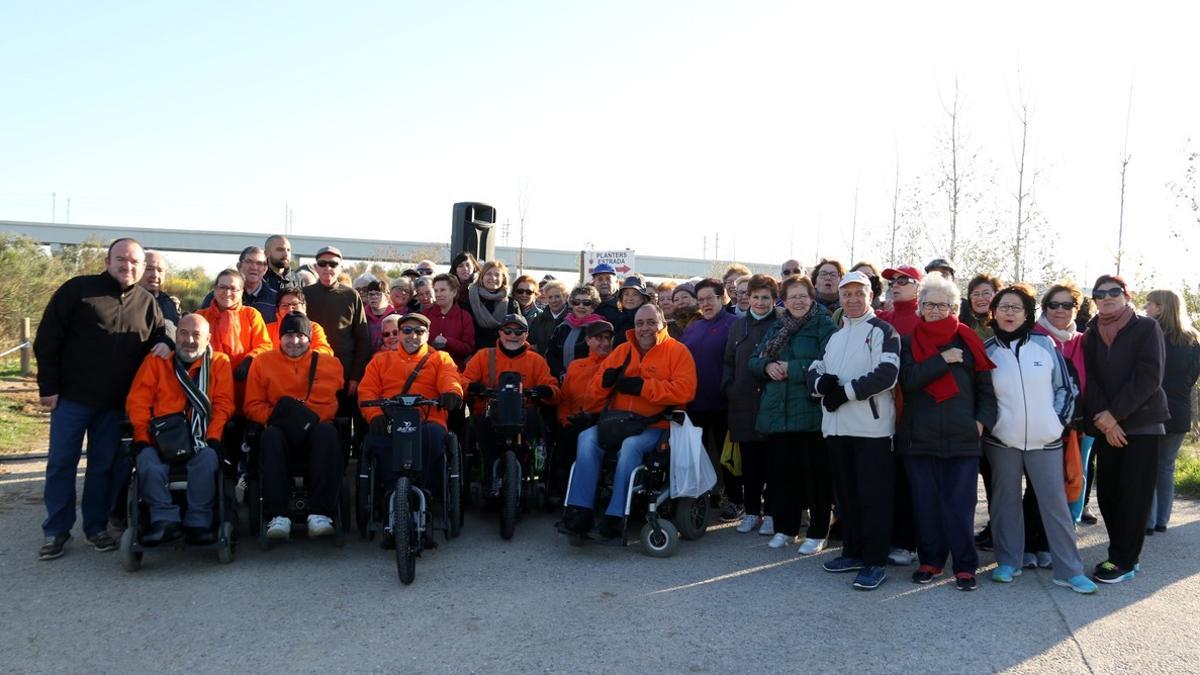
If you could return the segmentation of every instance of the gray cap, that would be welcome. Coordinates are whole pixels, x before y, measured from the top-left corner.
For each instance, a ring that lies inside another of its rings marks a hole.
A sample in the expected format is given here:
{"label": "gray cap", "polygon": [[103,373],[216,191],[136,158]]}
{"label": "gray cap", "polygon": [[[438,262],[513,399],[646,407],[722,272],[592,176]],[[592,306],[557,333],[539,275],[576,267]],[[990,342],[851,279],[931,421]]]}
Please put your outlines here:
{"label": "gray cap", "polygon": [[339,249],[333,246],[324,246],[317,251],[315,257],[318,258],[322,255],[327,254],[331,254],[336,256],[337,258],[342,259],[343,255]]}

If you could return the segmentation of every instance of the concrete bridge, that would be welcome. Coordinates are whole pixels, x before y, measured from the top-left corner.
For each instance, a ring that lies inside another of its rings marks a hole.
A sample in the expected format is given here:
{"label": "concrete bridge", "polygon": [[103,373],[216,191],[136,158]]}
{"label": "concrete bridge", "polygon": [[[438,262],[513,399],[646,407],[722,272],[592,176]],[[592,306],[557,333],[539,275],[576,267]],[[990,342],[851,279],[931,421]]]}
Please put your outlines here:
{"label": "concrete bridge", "polygon": [[[90,239],[106,242],[125,236],[135,237],[145,246],[154,250],[200,253],[236,254],[250,245],[262,246],[270,232],[256,232],[107,226],[0,220],[0,230],[27,236],[45,245],[78,245]],[[332,245],[338,247],[348,259],[390,262],[412,262],[426,256],[444,264],[450,261],[449,243],[347,238],[336,236],[288,235],[295,255],[309,259],[321,246]],[[705,276],[717,274],[727,261],[645,255],[636,254],[636,271],[644,276],[657,278]],[[583,251],[556,250],[526,247],[524,251],[525,268],[537,270],[580,273]],[[512,265],[520,258],[517,247],[496,246],[496,257]],[[746,263],[753,271],[778,274],[779,262],[769,263]]]}

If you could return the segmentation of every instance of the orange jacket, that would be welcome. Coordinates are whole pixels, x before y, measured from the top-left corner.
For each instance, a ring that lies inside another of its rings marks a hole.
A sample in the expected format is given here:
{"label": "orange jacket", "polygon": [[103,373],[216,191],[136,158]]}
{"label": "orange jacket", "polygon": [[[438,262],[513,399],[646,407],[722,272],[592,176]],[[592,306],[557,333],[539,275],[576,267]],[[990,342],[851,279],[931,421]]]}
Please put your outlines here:
{"label": "orange jacket", "polygon": [[561,388],[561,396],[557,411],[560,424],[566,426],[568,417],[581,412],[598,413],[603,409],[606,398],[600,391],[592,387],[591,380],[605,359],[592,352],[587,358],[573,360],[567,368]]}
{"label": "orange jacket", "polygon": [[[133,428],[133,440],[153,444],[149,429],[150,422],[153,418],[186,411],[187,401],[183,388],[174,371],[174,352],[166,360],[153,355],[146,356],[135,376],[126,399],[126,410]],[[226,422],[234,412],[232,369],[228,357],[220,353],[213,353],[209,373],[208,394],[211,404],[211,412],[205,439],[221,439]],[[193,376],[201,366],[201,359],[189,365],[188,373]]]}
{"label": "orange jacket", "polygon": [[[542,403],[553,405],[558,402],[560,391],[556,378],[551,374],[545,358],[528,347],[515,358],[508,356],[498,347],[479,350],[469,361],[462,375],[464,383],[482,382],[486,387],[493,389],[497,386],[499,373],[514,371],[521,374],[523,389],[528,390],[540,385],[546,385],[552,388],[553,393],[550,399],[543,399]],[[472,414],[482,415],[486,408],[484,401],[475,401],[472,405]],[[494,370],[491,361],[493,353],[495,357]]]}
{"label": "orange jacket", "polygon": [[[311,331],[311,336],[310,345],[311,349],[324,355],[333,355],[333,350],[329,344],[324,330],[320,325],[315,322],[310,321]],[[279,335],[280,325],[283,317],[286,316],[287,312],[278,312],[276,321],[266,325],[267,331],[271,342],[275,349],[279,349]]]}
{"label": "orange jacket", "polygon": [[260,354],[273,349],[273,343],[268,333],[265,322],[258,310],[252,307],[243,306],[238,309],[236,318],[240,323],[239,343],[231,345],[223,343],[218,334],[218,320],[222,311],[215,302],[208,307],[197,310],[196,314],[204,317],[209,322],[213,351],[227,354],[234,369],[247,357],[256,357]]}
{"label": "orange jacket", "polygon": [[664,328],[658,332],[655,345],[643,355],[638,350],[634,330],[627,330],[627,341],[616,347],[595,372],[591,384],[597,395],[607,397],[611,389],[603,387],[602,380],[605,369],[621,367],[628,356],[629,362],[624,372],[625,377],[642,377],[644,382],[641,392],[638,396],[619,393],[613,398],[611,409],[629,411],[642,416],[656,415],[669,408],[683,408],[694,398],[697,386],[697,373],[694,361],[686,346],[668,335]]}
{"label": "orange jacket", "polygon": [[[428,354],[428,359],[417,375],[407,393],[435,400],[442,393],[453,393],[461,397],[464,393],[456,364],[448,353],[434,349],[426,344],[413,354],[409,354],[402,348],[395,351],[381,351],[376,353],[368,363],[358,389],[359,401],[386,398],[400,394],[407,380],[420,361]],[[421,409],[423,419],[447,427],[447,412],[439,407],[425,407]],[[376,407],[361,407],[362,414],[369,421],[383,414],[383,409]]]}
{"label": "orange jacket", "polygon": [[318,365],[311,392],[305,400],[311,361],[313,352],[310,348],[301,357],[292,358],[282,351],[274,350],[263,353],[252,362],[246,383],[246,395],[244,409],[246,417],[254,422],[265,424],[279,399],[286,395],[301,400],[324,422],[332,420],[338,408],[337,392],[343,388],[343,372],[341,364],[337,358],[322,354],[318,356]]}

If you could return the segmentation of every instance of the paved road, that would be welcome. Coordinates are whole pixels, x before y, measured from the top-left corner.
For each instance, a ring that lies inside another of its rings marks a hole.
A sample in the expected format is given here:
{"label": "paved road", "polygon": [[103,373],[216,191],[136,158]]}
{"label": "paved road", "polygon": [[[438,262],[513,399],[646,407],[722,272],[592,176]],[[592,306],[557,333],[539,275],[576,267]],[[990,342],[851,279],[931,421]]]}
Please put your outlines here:
{"label": "paved road", "polygon": [[[1144,573],[1131,583],[1102,588],[1097,596],[1084,597],[1051,585],[1049,572],[1028,572],[1009,587],[982,579],[978,592],[958,593],[949,581],[919,588],[907,580],[912,568],[895,568],[887,584],[873,593],[853,592],[848,577],[823,573],[819,561],[766,548],[766,538],[719,528],[667,560],[649,559],[632,548],[570,548],[552,529],[552,517],[540,516],[521,521],[514,541],[502,542],[493,518],[469,513],[463,536],[421,558],[413,586],[399,586],[390,554],[354,538],[341,550],[324,541],[296,541],[265,553],[244,545],[232,566],[220,566],[209,552],[168,550],[148,553],[142,572],[126,574],[115,555],[96,553],[73,540],[64,559],[38,563],[41,469],[37,463],[0,464],[0,671],[257,672],[401,671],[410,672],[954,672],[1200,672],[1200,504],[1180,501],[1172,530],[1149,539],[1143,559]],[[1081,528],[1085,563],[1094,564],[1104,555],[1103,526]]]}

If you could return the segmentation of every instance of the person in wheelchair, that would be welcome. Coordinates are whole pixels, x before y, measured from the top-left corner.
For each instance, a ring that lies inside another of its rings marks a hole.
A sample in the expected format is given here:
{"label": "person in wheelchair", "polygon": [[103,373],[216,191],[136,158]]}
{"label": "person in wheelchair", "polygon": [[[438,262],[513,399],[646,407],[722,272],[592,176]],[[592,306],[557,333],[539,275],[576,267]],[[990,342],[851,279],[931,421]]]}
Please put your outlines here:
{"label": "person in wheelchair", "polygon": [[[488,389],[497,389],[500,373],[515,372],[521,374],[522,388],[533,393],[543,404],[553,405],[558,401],[559,387],[544,357],[531,349],[528,341],[528,323],[524,316],[514,313],[505,316],[499,328],[499,336],[495,347],[478,351],[467,364],[462,377],[467,386],[467,392],[475,398],[471,410],[473,418],[477,416],[476,433],[486,466],[490,468],[499,455],[491,422],[485,414],[486,405],[479,395]],[[539,414],[527,414],[525,435],[531,437],[538,432]]]}
{"label": "person in wheelchair", "polygon": [[573,360],[568,367],[562,383],[560,400],[557,409],[558,433],[556,448],[562,455],[556,458],[552,493],[561,497],[565,488],[570,464],[573,460],[579,434],[585,429],[595,425],[607,399],[602,391],[592,387],[591,381],[613,348],[614,326],[606,321],[599,321],[585,327],[585,337],[588,350],[588,357]]}
{"label": "person in wheelchair", "polygon": [[292,525],[288,512],[291,475],[288,465],[302,454],[307,456],[307,484],[310,495],[307,528],[310,538],[334,534],[333,517],[337,510],[344,460],[337,431],[332,422],[338,407],[337,393],[343,386],[343,370],[339,359],[312,351],[310,319],[298,312],[291,312],[279,321],[279,349],[265,352],[255,358],[249,371],[246,388],[245,414],[248,419],[263,426],[259,441],[263,517],[267,522],[267,538],[272,539],[289,539]]}
{"label": "person in wheelchair", "polygon": [[[591,387],[606,396],[605,412],[601,414],[601,425],[606,413],[624,411],[643,417],[656,417],[668,409],[683,407],[693,399],[697,385],[697,368],[687,347],[668,335],[663,314],[656,305],[647,304],[637,310],[632,331],[627,331],[627,341],[614,348],[592,377]],[[572,533],[584,535],[593,527],[597,488],[606,451],[617,451],[617,463],[611,498],[597,532],[602,538],[611,539],[622,535],[625,501],[631,476],[645,454],[653,450],[667,425],[665,420],[650,421],[643,431],[625,438],[618,448],[602,448],[598,426],[583,430],[578,439],[576,460],[561,527]]]}
{"label": "person in wheelchair", "polygon": [[[439,407],[422,407],[422,472],[420,487],[440,495],[440,478],[447,434],[447,412],[458,409],[463,405],[462,388],[457,367],[449,353],[428,346],[430,319],[423,314],[412,312],[403,316],[399,322],[400,337],[399,350],[377,352],[368,364],[359,387],[359,400],[365,401],[392,397],[398,395],[412,395],[440,401]],[[375,457],[377,478],[384,486],[393,485],[400,473],[392,467],[391,435],[386,414],[380,407],[365,407],[360,410],[370,425],[364,448]]]}
{"label": "person in wheelchair", "polygon": [[[232,368],[228,356],[210,350],[210,326],[203,316],[193,313],[182,318],[177,326],[175,350],[169,360],[147,355],[137,372],[126,399],[126,410],[133,429],[132,455],[137,467],[139,493],[149,509],[151,530],[140,538],[143,545],[154,545],[176,540],[185,533],[189,544],[204,545],[215,542],[213,519],[219,461],[216,450],[224,425],[234,411]],[[188,434],[193,443],[193,453],[186,459],[187,481],[187,508],[181,519],[179,506],[173,503],[168,487],[169,464],[164,461],[151,433],[152,421],[177,413],[185,414]]]}

